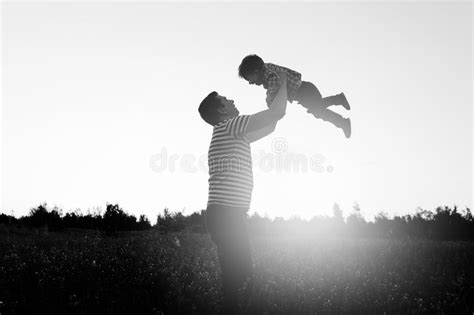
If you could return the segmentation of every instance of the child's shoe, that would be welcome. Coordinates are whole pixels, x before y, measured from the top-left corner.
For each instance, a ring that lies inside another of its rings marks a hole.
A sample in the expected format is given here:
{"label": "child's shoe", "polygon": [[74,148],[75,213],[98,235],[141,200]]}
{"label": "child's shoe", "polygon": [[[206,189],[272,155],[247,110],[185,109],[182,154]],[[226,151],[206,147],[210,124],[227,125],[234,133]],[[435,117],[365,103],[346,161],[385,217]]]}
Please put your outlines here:
{"label": "child's shoe", "polygon": [[346,110],[350,110],[350,106],[346,98],[344,93],[343,92],[338,95],[339,97],[340,95],[340,100],[339,104],[343,106]]}
{"label": "child's shoe", "polygon": [[342,127],[344,133],[346,138],[350,138],[351,136],[351,122],[350,118],[346,118]]}

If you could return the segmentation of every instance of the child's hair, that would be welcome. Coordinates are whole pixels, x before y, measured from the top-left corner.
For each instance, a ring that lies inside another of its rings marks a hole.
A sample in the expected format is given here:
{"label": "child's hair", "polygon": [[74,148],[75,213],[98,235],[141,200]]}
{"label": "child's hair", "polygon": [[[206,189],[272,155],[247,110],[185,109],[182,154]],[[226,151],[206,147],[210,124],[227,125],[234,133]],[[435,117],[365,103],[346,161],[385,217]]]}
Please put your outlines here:
{"label": "child's hair", "polygon": [[221,115],[217,111],[217,109],[222,107],[223,105],[217,97],[218,93],[213,91],[202,101],[200,105],[198,110],[203,120],[213,126],[220,122]]}
{"label": "child's hair", "polygon": [[254,54],[255,55],[249,55],[244,58],[241,63],[238,70],[239,76],[240,77],[245,79],[247,76],[255,72],[256,71],[261,71],[263,67],[264,63],[264,61],[258,56]]}

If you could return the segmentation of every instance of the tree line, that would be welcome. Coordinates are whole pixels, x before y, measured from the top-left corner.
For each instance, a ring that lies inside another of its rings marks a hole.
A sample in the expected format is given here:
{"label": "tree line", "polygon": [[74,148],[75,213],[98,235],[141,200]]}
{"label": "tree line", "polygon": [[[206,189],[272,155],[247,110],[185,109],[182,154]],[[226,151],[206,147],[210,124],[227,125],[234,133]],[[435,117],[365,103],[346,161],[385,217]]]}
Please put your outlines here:
{"label": "tree line", "polygon": [[[256,213],[248,217],[248,230],[253,235],[315,235],[321,237],[331,236],[342,237],[374,238],[378,237],[389,238],[397,238],[451,240],[474,240],[474,220],[470,209],[459,210],[456,206],[452,207],[438,207],[433,211],[420,209],[414,214],[390,217],[384,213],[380,213],[370,223],[362,216],[360,207],[355,204],[349,216],[345,217],[339,206],[335,203],[332,216],[316,216],[308,220],[296,216],[289,219],[285,219],[278,217],[271,219],[267,216],[262,216]],[[49,211],[46,204],[42,204],[37,207],[30,209],[29,214],[18,218],[10,215],[0,214],[0,224],[22,228],[41,228],[51,231],[61,231],[67,229],[90,229],[113,233],[123,231],[140,231],[153,229],[166,233],[186,230],[201,233],[206,233],[205,210],[186,215],[181,212],[174,212],[164,209],[163,213],[157,215],[155,224],[152,225],[145,215],[136,216],[129,214],[116,204],[107,204],[104,214],[97,212],[84,215],[78,210],[63,215],[62,209],[55,207]]]}

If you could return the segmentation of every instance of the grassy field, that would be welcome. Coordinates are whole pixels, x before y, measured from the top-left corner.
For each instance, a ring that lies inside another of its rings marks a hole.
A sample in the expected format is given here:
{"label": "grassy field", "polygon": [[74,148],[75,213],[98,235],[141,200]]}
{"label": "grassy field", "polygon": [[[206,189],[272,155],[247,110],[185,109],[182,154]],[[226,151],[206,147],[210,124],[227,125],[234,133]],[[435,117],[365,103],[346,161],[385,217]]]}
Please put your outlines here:
{"label": "grassy field", "polygon": [[[128,233],[114,238],[92,232],[42,233],[25,232],[7,233],[0,234],[0,314],[18,313],[87,314],[149,313],[154,314],[218,313],[221,298],[220,285],[220,271],[215,247],[207,234],[182,233],[162,235],[154,231]],[[441,313],[472,314],[474,297],[474,244],[467,242],[452,242],[376,240],[318,239],[302,237],[252,237],[255,284],[250,300],[242,309],[243,313],[271,314],[276,313]]]}

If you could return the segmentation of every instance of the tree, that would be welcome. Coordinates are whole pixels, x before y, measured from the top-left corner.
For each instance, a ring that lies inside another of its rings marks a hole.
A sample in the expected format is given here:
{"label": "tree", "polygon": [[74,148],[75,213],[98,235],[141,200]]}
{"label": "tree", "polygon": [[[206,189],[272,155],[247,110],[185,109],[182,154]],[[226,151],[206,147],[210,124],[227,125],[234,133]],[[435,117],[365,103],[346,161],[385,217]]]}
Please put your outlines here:
{"label": "tree", "polygon": [[151,225],[147,217],[143,214],[141,215],[140,215],[138,223],[138,229],[141,230],[145,230],[150,228],[151,226]]}
{"label": "tree", "polygon": [[353,212],[347,217],[346,221],[349,233],[353,234],[354,235],[360,235],[364,234],[366,222],[361,214],[361,210],[359,204],[355,203],[353,207]]}
{"label": "tree", "polygon": [[23,219],[27,226],[28,225],[34,227],[42,227],[49,231],[49,230],[53,231],[57,231],[62,229],[62,222],[60,214],[57,207],[53,208],[53,210],[49,212],[47,209],[47,203],[42,203],[38,207],[30,209],[29,216]]}
{"label": "tree", "polygon": [[107,232],[115,232],[120,230],[124,231],[125,230],[131,230],[135,228],[137,224],[136,219],[133,215],[129,215],[118,206],[120,205],[107,204],[105,212],[103,218],[103,226]]}
{"label": "tree", "polygon": [[333,208],[333,216],[336,221],[341,221],[341,223],[344,219],[343,218],[343,212],[339,205],[340,204],[334,203]]}

